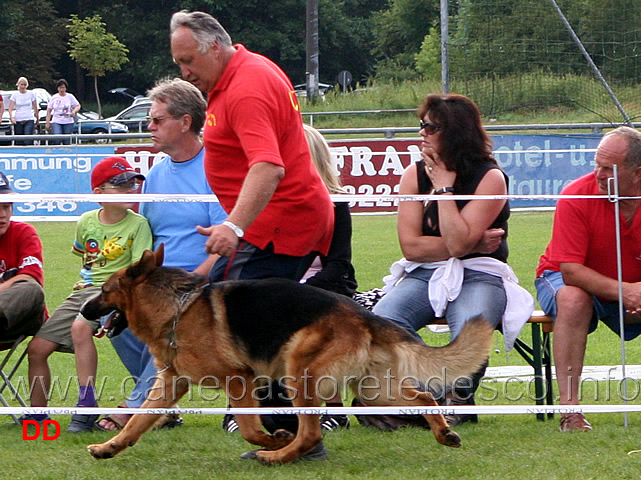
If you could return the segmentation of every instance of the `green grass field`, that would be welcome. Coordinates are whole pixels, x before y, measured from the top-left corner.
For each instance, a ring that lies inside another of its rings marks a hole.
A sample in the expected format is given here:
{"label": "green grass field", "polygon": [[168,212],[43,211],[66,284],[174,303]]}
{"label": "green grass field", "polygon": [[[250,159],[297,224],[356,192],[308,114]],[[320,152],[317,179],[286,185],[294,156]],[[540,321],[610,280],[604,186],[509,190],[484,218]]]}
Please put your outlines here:
{"label": "green grass field", "polygon": [[[226,434],[220,428],[221,416],[185,415],[185,425],[172,431],[153,432],[144,436],[139,444],[112,460],[96,461],[85,450],[86,444],[106,441],[111,434],[99,432],[71,436],[65,430],[70,418],[56,415],[63,431],[56,441],[23,441],[21,428],[9,423],[9,417],[0,416],[0,450],[1,478],[75,479],[186,478],[262,479],[267,478],[343,479],[416,478],[453,479],[574,479],[638,478],[641,465],[641,454],[627,454],[641,447],[641,414],[630,414],[630,428],[624,429],[622,415],[605,413],[588,416],[596,430],[586,434],[560,434],[557,419],[538,423],[532,415],[484,415],[477,425],[466,424],[456,429],[463,439],[463,448],[451,449],[438,445],[429,431],[410,429],[388,433],[361,427],[353,416],[350,430],[327,433],[324,441],[331,457],[328,462],[303,463],[270,468],[238,459],[238,455],[251,447],[237,434]],[[395,227],[396,216],[354,216],[354,261],[361,290],[378,287],[390,264],[400,257]],[[68,294],[80,268],[78,258],[70,253],[74,223],[36,223],[45,247],[47,305],[52,312]],[[524,286],[532,292],[535,265],[549,238],[552,213],[514,213],[510,222],[510,262]],[[117,406],[128,386],[120,384],[126,373],[106,339],[97,340],[99,352],[99,385],[103,385],[100,404],[105,407]],[[614,365],[619,363],[619,339],[602,327],[590,336],[586,365]],[[60,390],[53,393],[51,406],[73,406],[77,398],[77,390],[72,381],[68,389],[65,382],[76,373],[72,355],[57,353],[51,359],[52,373],[60,378]],[[485,403],[497,405],[514,403],[531,404],[525,384],[495,387],[496,398],[480,399]],[[585,385],[583,403],[615,404],[622,403],[616,395],[616,385],[602,382],[596,390],[592,382]],[[526,364],[515,352],[505,353],[501,337],[497,332],[490,361],[492,366]],[[207,402],[201,397],[216,395],[213,391],[202,392],[194,391],[191,399],[182,399],[180,407],[224,407],[224,398]],[[639,342],[629,342],[627,353],[628,364],[639,363]],[[447,344],[447,334],[425,334],[426,341],[431,344]],[[639,383],[629,385],[629,394],[638,391]],[[527,327],[522,338],[528,338]],[[637,397],[630,403],[640,403]]]}

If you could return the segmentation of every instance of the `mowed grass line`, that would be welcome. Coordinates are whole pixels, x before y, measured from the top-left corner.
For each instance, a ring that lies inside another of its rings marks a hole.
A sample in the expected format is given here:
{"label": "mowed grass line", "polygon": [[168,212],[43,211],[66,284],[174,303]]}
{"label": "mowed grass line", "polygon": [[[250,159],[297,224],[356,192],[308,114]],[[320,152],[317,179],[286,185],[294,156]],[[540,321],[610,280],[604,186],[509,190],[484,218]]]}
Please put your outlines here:
{"label": "mowed grass line", "polygon": [[[630,414],[630,429],[623,428],[621,414],[594,414],[589,417],[596,430],[588,434],[560,434],[557,421],[537,422],[532,415],[484,415],[478,425],[465,424],[456,429],[463,439],[463,448],[451,449],[437,445],[429,431],[414,429],[388,433],[361,427],[353,416],[350,430],[329,433],[324,437],[331,461],[306,463],[269,468],[238,459],[238,455],[251,447],[237,434],[226,434],[220,428],[221,416],[187,415],[183,427],[170,431],[149,433],[134,447],[112,460],[96,461],[85,450],[86,444],[106,441],[112,435],[100,432],[71,436],[64,431],[69,421],[68,417],[58,416],[63,432],[56,441],[22,441],[21,429],[8,423],[8,417],[0,417],[0,461],[7,478],[70,479],[108,478],[119,479],[141,478],[248,479],[278,478],[343,479],[422,478],[445,479],[500,479],[637,478],[641,463],[641,454],[627,455],[632,450],[641,449],[641,414]],[[395,227],[396,216],[355,216],[354,221],[354,262],[360,287],[366,289],[379,286],[391,263],[400,257]],[[80,259],[70,253],[74,230],[74,223],[36,223],[45,247],[47,305],[52,312],[69,293],[80,268]],[[552,213],[514,213],[510,223],[510,262],[525,288],[533,292],[534,267],[549,238]],[[105,381],[100,405],[114,407],[122,398],[120,382],[126,373],[106,339],[96,340],[99,351],[99,383]],[[586,364],[619,364],[619,338],[602,327],[590,336]],[[621,403],[616,394],[616,385],[600,385],[598,390],[586,383],[586,393],[593,397],[583,403]],[[56,353],[51,358],[52,373],[65,380],[76,373],[72,355]],[[497,332],[491,365],[525,365],[516,352],[503,352],[501,337]],[[224,398],[206,401],[217,393],[208,389],[180,402],[181,407],[225,406]],[[512,386],[489,404],[505,404],[513,401],[530,404],[523,387]],[[78,392],[72,382],[65,395],[54,395],[52,405],[73,406]],[[628,342],[628,363],[639,362],[638,342]],[[447,344],[447,334],[424,334],[429,344]],[[522,337],[528,338],[527,326]]]}

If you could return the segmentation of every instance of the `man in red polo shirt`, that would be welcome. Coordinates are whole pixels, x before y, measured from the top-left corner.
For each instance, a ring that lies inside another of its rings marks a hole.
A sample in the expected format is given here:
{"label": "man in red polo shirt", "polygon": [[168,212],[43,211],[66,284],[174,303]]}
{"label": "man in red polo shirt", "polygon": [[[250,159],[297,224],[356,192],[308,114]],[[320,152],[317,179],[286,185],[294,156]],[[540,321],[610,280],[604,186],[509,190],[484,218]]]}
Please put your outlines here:
{"label": "man in red polo shirt", "polygon": [[209,275],[212,281],[231,278],[287,277],[297,280],[302,276],[316,251],[326,255],[333,231],[333,206],[327,190],[314,167],[303,131],[300,109],[290,81],[281,69],[267,58],[248,51],[243,45],[233,45],[228,34],[212,16],[199,12],[177,12],[171,19],[171,48],[174,61],[180,66],[183,77],[209,95],[204,135],[206,153],[205,172],[214,192],[229,215],[227,221],[220,225],[200,229],[201,233],[209,236],[206,245],[208,252],[223,256]]}
{"label": "man in red polo shirt", "polygon": [[[205,172],[211,187],[229,216],[222,224],[199,229],[200,234],[207,235],[206,248],[209,253],[222,255],[209,273],[209,281],[278,277],[299,280],[318,254],[327,255],[334,227],[333,206],[328,191],[313,164],[304,132],[300,110],[291,82],[279,67],[263,56],[250,52],[243,45],[233,45],[229,35],[216,19],[205,13],[180,11],[172,16],[170,27],[172,57],[181,70],[183,78],[208,94],[207,115],[204,128]],[[292,431],[297,427],[279,416],[276,425],[267,428],[285,428]],[[231,432],[238,428],[233,416],[227,416],[222,427]],[[321,444],[307,455],[323,460],[327,455]],[[283,405],[276,398],[278,393],[275,388],[270,399],[266,399],[262,404]],[[249,452],[242,458],[256,458],[255,452]]]}
{"label": "man in red polo shirt", "polygon": [[[554,358],[561,405],[578,405],[580,381],[588,334],[596,329],[600,321],[626,340],[631,340],[641,334],[641,216],[639,212],[641,201],[641,133],[629,127],[620,127],[605,134],[596,150],[594,171],[575,180],[562,190],[562,195],[585,196],[602,196],[608,194],[610,181],[614,176],[614,164],[618,168],[619,197],[628,197],[620,201],[623,306],[626,310],[624,332],[620,332],[619,315],[619,293],[615,221],[615,205],[607,198],[562,198],[557,203],[551,240],[539,262],[535,284],[539,302],[544,312],[555,320],[554,335]],[[561,431],[591,431],[592,427],[581,411],[561,414]]]}

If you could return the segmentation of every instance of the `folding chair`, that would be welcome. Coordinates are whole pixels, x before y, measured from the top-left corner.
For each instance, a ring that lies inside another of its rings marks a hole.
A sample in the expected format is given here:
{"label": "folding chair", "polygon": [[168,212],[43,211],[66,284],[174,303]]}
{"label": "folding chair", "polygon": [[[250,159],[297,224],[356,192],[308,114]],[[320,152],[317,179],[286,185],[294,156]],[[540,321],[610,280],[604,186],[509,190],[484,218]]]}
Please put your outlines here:
{"label": "folding chair", "polygon": [[[8,351],[0,364],[0,402],[5,407],[9,407],[8,398],[14,400],[24,407],[28,406],[20,395],[16,386],[12,383],[12,379],[23,361],[27,355],[27,350],[26,346],[20,354],[17,349],[23,341],[27,338],[27,335],[22,335],[13,340],[0,340],[0,351]],[[18,416],[13,414],[9,414],[12,418],[14,423],[18,424]],[[4,393],[6,389],[9,393]]]}

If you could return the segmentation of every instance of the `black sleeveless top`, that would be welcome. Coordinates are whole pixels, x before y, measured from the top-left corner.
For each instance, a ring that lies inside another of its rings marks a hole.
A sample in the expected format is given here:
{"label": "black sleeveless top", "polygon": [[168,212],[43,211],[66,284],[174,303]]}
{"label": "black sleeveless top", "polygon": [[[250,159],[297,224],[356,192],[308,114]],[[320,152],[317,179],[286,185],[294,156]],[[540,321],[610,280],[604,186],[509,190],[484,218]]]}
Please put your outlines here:
{"label": "black sleeveless top", "polygon": [[[505,205],[489,228],[504,228],[505,234],[498,249],[490,254],[473,253],[460,258],[464,259],[478,257],[491,257],[506,263],[509,251],[507,242],[508,230],[508,219],[510,215],[509,201],[506,201]],[[487,172],[492,169],[499,168],[496,164],[485,162],[473,166],[473,170],[466,175],[464,180],[459,183],[460,179],[458,175],[454,187],[454,195],[472,195]],[[426,236],[441,236],[439,225],[437,202],[429,202],[424,211],[422,233]],[[433,189],[431,182],[425,170],[424,160],[417,161],[418,194],[430,194]],[[455,200],[460,212],[470,200]],[[510,179],[504,174],[507,183]]]}

